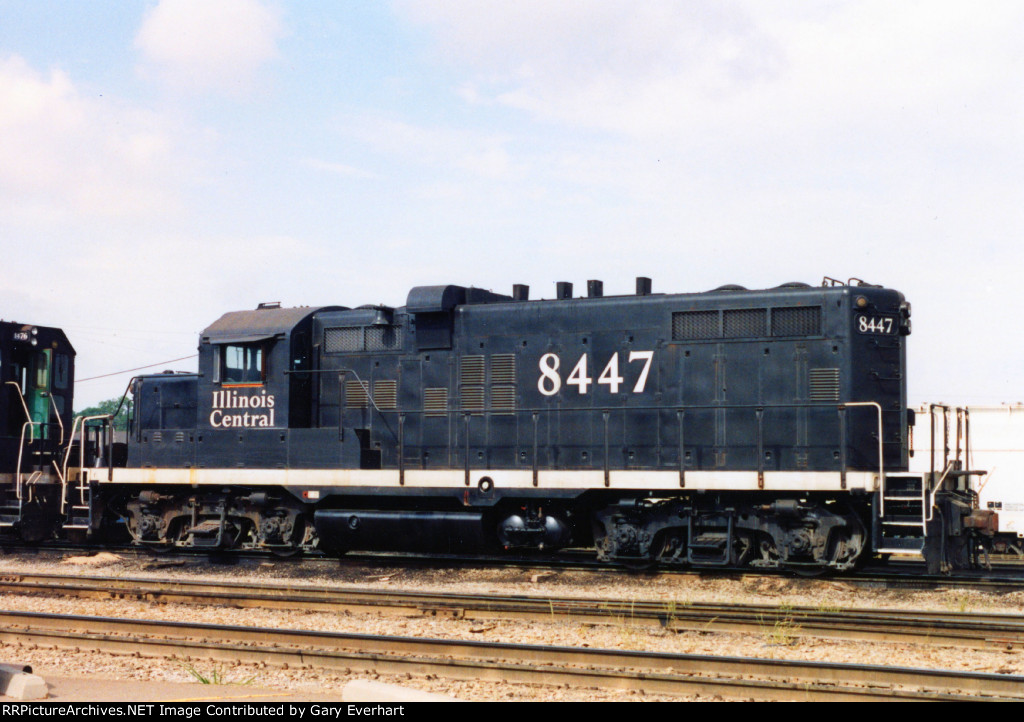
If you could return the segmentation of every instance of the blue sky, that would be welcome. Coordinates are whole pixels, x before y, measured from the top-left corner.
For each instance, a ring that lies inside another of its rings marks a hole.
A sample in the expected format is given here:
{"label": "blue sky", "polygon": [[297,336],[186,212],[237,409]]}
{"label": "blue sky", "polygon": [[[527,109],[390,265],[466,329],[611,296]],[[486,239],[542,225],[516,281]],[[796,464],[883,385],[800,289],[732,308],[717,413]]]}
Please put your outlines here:
{"label": "blue sky", "polygon": [[[529,284],[533,298],[554,296],[554,282],[604,279],[606,293],[630,293],[635,275],[653,276],[655,292],[701,291],[731,282],[751,287],[855,277],[901,289],[915,307],[909,384],[912,400],[988,403],[1024,400],[1024,336],[1021,332],[1024,207],[1024,5],[1017,2],[647,0],[310,2],[275,0],[0,1],[0,231],[5,261],[0,287],[0,317],[66,328],[78,352],[78,377],[89,378],[191,355],[199,332],[222,313],[276,300],[288,305],[403,303],[410,286],[458,282],[508,293],[513,283]],[[130,373],[81,383],[76,407],[121,394]],[[192,369],[188,360],[167,367]]]}

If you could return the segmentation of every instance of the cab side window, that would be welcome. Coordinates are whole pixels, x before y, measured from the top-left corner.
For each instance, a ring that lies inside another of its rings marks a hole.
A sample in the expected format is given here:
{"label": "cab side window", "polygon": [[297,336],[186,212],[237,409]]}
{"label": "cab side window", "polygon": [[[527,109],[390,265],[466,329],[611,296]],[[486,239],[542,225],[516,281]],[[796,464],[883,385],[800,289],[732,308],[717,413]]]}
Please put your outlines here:
{"label": "cab side window", "polygon": [[35,378],[34,382],[35,388],[44,391],[49,391],[49,357],[47,352],[38,352],[34,358],[34,374]]}
{"label": "cab side window", "polygon": [[54,358],[53,379],[54,389],[68,389],[70,362],[68,354],[57,353]]}
{"label": "cab side window", "polygon": [[260,384],[266,381],[266,355],[262,344],[246,344],[244,345],[224,345],[220,350],[220,378],[224,384]]}

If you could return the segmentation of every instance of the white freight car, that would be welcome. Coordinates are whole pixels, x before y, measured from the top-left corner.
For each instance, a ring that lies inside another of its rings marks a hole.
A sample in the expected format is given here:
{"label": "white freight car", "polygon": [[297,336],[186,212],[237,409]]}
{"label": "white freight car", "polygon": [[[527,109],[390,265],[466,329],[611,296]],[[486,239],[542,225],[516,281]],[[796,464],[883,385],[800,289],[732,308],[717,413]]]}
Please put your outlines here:
{"label": "white freight car", "polygon": [[[996,551],[1010,549],[1024,554],[1024,404],[1015,403],[990,406],[967,406],[961,421],[961,431],[969,430],[967,441],[961,433],[959,444],[965,468],[978,469],[986,472],[974,483],[979,492],[979,508],[995,511],[999,518],[999,533],[996,539]],[[945,438],[950,447],[949,454],[951,458],[956,456],[958,440],[955,416],[946,435],[940,417],[929,415],[929,405],[923,405],[916,410],[917,421],[914,432],[911,470],[927,471],[932,463],[932,439],[935,439],[935,459],[940,469],[942,464],[942,449]],[[935,418],[934,429],[929,428],[931,418]]]}

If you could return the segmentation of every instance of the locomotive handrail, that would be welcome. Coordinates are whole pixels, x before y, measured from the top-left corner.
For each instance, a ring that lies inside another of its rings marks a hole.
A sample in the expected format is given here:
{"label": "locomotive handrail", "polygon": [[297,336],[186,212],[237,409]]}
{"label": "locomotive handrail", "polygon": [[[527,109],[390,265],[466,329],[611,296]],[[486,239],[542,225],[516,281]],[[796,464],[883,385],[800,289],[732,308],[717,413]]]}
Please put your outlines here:
{"label": "locomotive handrail", "polygon": [[34,426],[42,422],[34,422],[28,409],[20,385],[14,381],[8,381],[7,384],[15,387],[19,399],[25,414],[26,422],[22,426],[20,434],[16,474],[15,496],[18,501],[22,501],[23,471],[22,473],[23,454],[25,446],[25,435],[26,427],[30,432],[29,444],[35,442]]}
{"label": "locomotive handrail", "polygon": [[22,473],[23,454],[25,446],[25,431],[27,427],[32,433],[32,438],[30,438],[29,443],[34,442],[34,426],[41,422],[33,422],[29,419],[22,427],[20,437],[16,473],[16,479],[15,494],[18,501],[22,501],[23,471]]}
{"label": "locomotive handrail", "polygon": [[[42,426],[43,422],[28,421],[23,424],[20,432],[17,465],[15,475],[15,495],[17,500],[21,501],[23,497],[22,489],[24,485],[31,484],[42,475],[42,471],[38,469],[33,472],[27,481],[24,480],[24,474],[22,467],[24,459],[25,439],[25,432],[27,428],[31,432],[31,436],[28,443],[30,444],[36,442],[34,430],[35,426]],[[60,474],[54,463],[55,470]]]}
{"label": "locomotive handrail", "polygon": [[60,437],[57,446],[58,450],[63,445],[64,437],[64,428],[60,413],[57,409],[53,394],[48,394],[52,407],[54,411],[54,415],[57,419],[60,431]]}
{"label": "locomotive handrail", "polygon": [[[951,459],[947,464],[939,480],[935,483],[930,491],[927,516],[925,518],[925,522],[931,522],[934,517],[935,499],[937,492],[941,487],[946,478],[954,467],[954,463]],[[926,494],[924,487],[922,487],[922,496]]]}
{"label": "locomotive handrail", "polygon": [[[934,519],[935,499],[937,494],[950,474],[963,467],[965,461],[970,468],[970,430],[969,409],[938,403],[928,403],[930,441],[929,478],[933,482],[929,491],[921,490],[928,498],[928,511],[924,521],[929,522]],[[937,410],[941,412],[943,450],[942,448],[942,471],[937,480],[934,479],[939,470],[936,463]],[[955,456],[950,456],[950,413],[955,414],[956,425],[955,432]],[[977,472],[966,472],[970,474]]]}
{"label": "locomotive handrail", "polygon": [[[870,405],[879,406],[878,402],[805,402],[730,404],[726,403],[696,404],[636,404],[611,406],[605,405],[583,406],[542,406],[536,407],[518,406],[513,409],[497,411],[493,409],[450,409],[443,412],[446,416],[459,417],[467,413],[475,416],[492,415],[511,416],[517,413],[572,412],[591,412],[603,410],[640,411],[739,410],[747,409],[752,411],[793,408],[814,409],[841,409],[847,406],[863,406]],[[426,414],[426,410],[422,408],[396,408],[378,409],[383,414]],[[442,412],[433,411],[429,413],[438,415]]]}
{"label": "locomotive handrail", "polygon": [[[646,404],[607,406],[598,405],[592,406],[546,406],[536,407],[518,406],[514,409],[504,410],[497,412],[492,409],[467,410],[461,409],[453,409],[443,412],[447,417],[459,417],[468,413],[474,416],[482,416],[486,414],[494,414],[509,416],[519,413],[568,412],[593,412],[597,410],[647,411],[700,410],[739,410],[748,409],[754,411],[761,409],[765,410],[791,408],[814,409],[841,409],[847,406],[861,406],[872,405],[879,407],[878,402],[791,402],[785,403],[717,404],[693,404],[667,405]],[[428,412],[422,408],[399,408],[377,409],[382,414],[416,414],[423,415]],[[441,415],[436,410],[429,413]],[[894,441],[886,443],[900,443]]]}
{"label": "locomotive handrail", "polygon": [[74,438],[80,422],[84,417],[74,417],[71,433],[71,441],[66,448],[62,464],[62,473],[61,477],[63,483],[67,476],[68,469],[68,465],[72,448],[74,444]]}
{"label": "locomotive handrail", "polygon": [[[60,513],[64,515],[67,504],[68,465],[73,444],[74,436],[77,430],[80,435],[79,440],[79,466],[78,489],[82,505],[89,503],[85,497],[87,485],[83,483],[85,479],[85,448],[86,444],[85,433],[86,423],[93,420],[102,419],[112,423],[113,416],[108,414],[76,417],[73,422],[71,434],[72,443],[68,443],[63,463],[63,470],[61,502]],[[111,460],[108,453],[108,468],[110,468]]]}
{"label": "locomotive handrail", "polygon": [[[59,440],[56,446],[56,452],[54,456],[59,457],[59,452],[64,443],[65,431],[60,413],[56,405],[53,394],[49,394],[51,405],[54,411],[54,415],[57,420],[60,432]],[[51,459],[51,463],[58,478],[63,485],[64,477],[56,459]]]}
{"label": "locomotive handrail", "polygon": [[347,368],[331,369],[331,371],[338,372],[339,378],[352,374],[365,393],[369,402],[377,412],[383,414],[383,410],[378,406],[373,398],[372,388],[371,390],[369,383],[362,380],[354,369]]}
{"label": "locomotive handrail", "polygon": [[[761,451],[764,411],[789,408],[804,409],[834,409],[840,412],[841,473],[844,485],[847,471],[845,434],[846,430],[844,411],[850,407],[874,407],[877,416],[878,462],[878,484],[884,489],[885,462],[884,447],[886,443],[900,443],[896,441],[885,442],[883,435],[883,408],[877,401],[857,402],[798,402],[763,404],[698,404],[675,406],[644,405],[609,407],[517,407],[512,413],[532,414],[535,438],[538,418],[542,413],[556,411],[560,413],[569,412],[603,413],[605,417],[612,411],[665,411],[674,409],[680,418],[680,446],[682,446],[682,417],[687,411],[750,410],[758,415],[757,431],[758,465],[759,482],[763,483],[764,461]],[[473,416],[482,416],[490,411],[468,411],[459,409],[445,411],[445,417],[449,423],[457,422],[461,419],[465,424],[467,431],[464,450],[468,457],[469,441],[468,429]],[[404,424],[404,415],[426,415],[426,409],[397,409],[377,410],[379,414],[393,413],[398,415],[400,432]],[[685,464],[680,451],[680,485],[685,486]],[[606,486],[608,481],[608,451],[606,442],[604,466]],[[534,443],[533,465],[536,473],[537,459],[536,437]],[[405,459],[400,459],[398,465],[400,470]],[[607,417],[605,427],[607,436]],[[466,470],[468,483],[468,466]]]}
{"label": "locomotive handrail", "polygon": [[[935,474],[937,470],[936,461],[936,431],[935,426],[936,418],[935,409],[941,409],[942,413],[941,417],[943,430],[943,458],[942,463],[944,467],[948,465],[949,461],[950,444],[949,439],[949,417],[950,407],[944,404],[939,404],[931,403],[929,407],[930,435],[931,435],[930,458],[930,465],[929,469],[932,474]],[[959,444],[959,422],[958,424],[957,452],[956,461],[960,461]]]}
{"label": "locomotive handrail", "polygon": [[[965,461],[970,467],[970,430],[969,409],[933,403],[928,405],[930,428],[930,472],[936,473],[939,468],[936,463],[936,409],[941,410],[941,414],[943,438],[943,450],[942,465],[944,469],[951,461],[956,469],[962,467]],[[956,421],[955,438],[955,456],[950,457],[950,412],[955,414]]]}
{"label": "locomotive handrail", "polygon": [[[553,412],[562,413],[580,412],[584,413],[622,411],[664,411],[675,410],[678,415],[690,411],[749,410],[761,415],[766,411],[791,408],[813,410],[834,409],[841,412],[850,407],[875,407],[878,419],[877,432],[879,460],[879,476],[884,475],[884,444],[899,444],[899,440],[885,441],[883,434],[883,408],[877,401],[858,402],[801,402],[745,404],[725,404],[721,403],[703,404],[669,405],[638,404],[611,407],[593,406],[555,406],[533,407],[519,406],[512,410],[502,411],[501,415],[530,414],[536,422],[540,415]],[[367,393],[368,401],[385,421],[389,413],[398,416],[400,430],[404,415],[424,416],[429,412],[422,408],[405,408],[381,409],[373,402],[368,383],[357,377],[357,381]],[[449,423],[461,421],[468,425],[474,416],[482,416],[495,413],[490,409],[470,410],[460,409],[450,409],[443,412],[443,416]],[[845,440],[841,437],[840,442],[844,450],[842,468],[843,473],[847,472],[845,460]],[[342,369],[343,375],[352,370]],[[429,411],[435,415],[442,415],[436,411]],[[845,434],[841,429],[840,436],[845,438]],[[760,437],[761,427],[759,422],[758,431]],[[762,441],[758,438],[759,447]]]}
{"label": "locomotive handrail", "polygon": [[5,383],[14,386],[17,392],[18,398],[20,401],[25,414],[26,420],[30,423],[32,423],[31,415],[27,407],[20,385],[14,381],[9,381]]}
{"label": "locomotive handrail", "polygon": [[880,496],[882,500],[880,504],[880,513],[884,516],[885,477],[884,468],[884,450],[883,431],[882,408],[879,403],[871,401],[872,402],[846,402],[840,405],[840,409],[851,406],[858,407],[864,407],[871,406],[875,407],[878,413],[878,442],[879,464],[879,476]]}

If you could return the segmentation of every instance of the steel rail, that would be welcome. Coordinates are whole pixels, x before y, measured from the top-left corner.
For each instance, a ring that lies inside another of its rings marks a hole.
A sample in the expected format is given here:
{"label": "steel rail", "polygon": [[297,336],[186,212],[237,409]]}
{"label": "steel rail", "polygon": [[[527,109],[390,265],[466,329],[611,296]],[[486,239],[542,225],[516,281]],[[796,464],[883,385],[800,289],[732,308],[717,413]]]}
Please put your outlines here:
{"label": "steel rail", "polygon": [[444,616],[480,620],[519,618],[540,621],[568,618],[577,623],[661,627],[673,630],[759,631],[767,634],[779,628],[789,637],[808,636],[831,638],[909,642],[962,647],[1014,649],[1024,647],[1024,618],[1018,615],[887,609],[828,609],[805,607],[651,601],[623,601],[547,596],[500,596],[262,584],[254,591],[251,584],[109,577],[0,573],[0,592],[30,595],[58,595],[86,598],[124,598],[163,603],[201,604],[248,608],[387,614],[407,616]]}
{"label": "steel rail", "polygon": [[240,627],[233,626],[0,611],[0,641],[66,648],[88,648],[139,656],[245,662],[391,674],[437,674],[446,678],[640,690],[650,694],[701,695],[778,700],[837,701],[1024,700],[1024,677],[895,667],[542,646]]}
{"label": "steel rail", "polygon": [[[283,558],[268,553],[246,552],[222,553],[172,550],[155,557],[137,546],[122,547],[105,545],[61,546],[57,545],[27,546],[15,543],[0,542],[4,551],[11,553],[27,553],[33,556],[106,551],[149,559],[162,559],[164,563],[215,560],[217,564],[236,563],[242,561],[271,562],[298,566],[321,565],[331,567],[387,564],[426,568],[492,569],[496,568],[571,571],[607,574],[651,574],[740,579],[758,579],[781,578],[812,584],[815,577],[801,577],[784,570],[755,570],[738,568],[690,569],[672,567],[640,569],[600,562],[586,553],[553,556],[549,558],[472,555],[435,555],[389,552],[351,552],[340,558],[311,555]],[[1024,587],[1024,563],[1016,557],[1007,561],[992,560],[993,570],[961,572],[954,576],[923,574],[923,563],[910,560],[889,562],[888,566],[872,566],[853,574],[825,578],[847,584],[872,588],[929,590],[956,587],[974,588],[995,593],[1021,591]]]}

